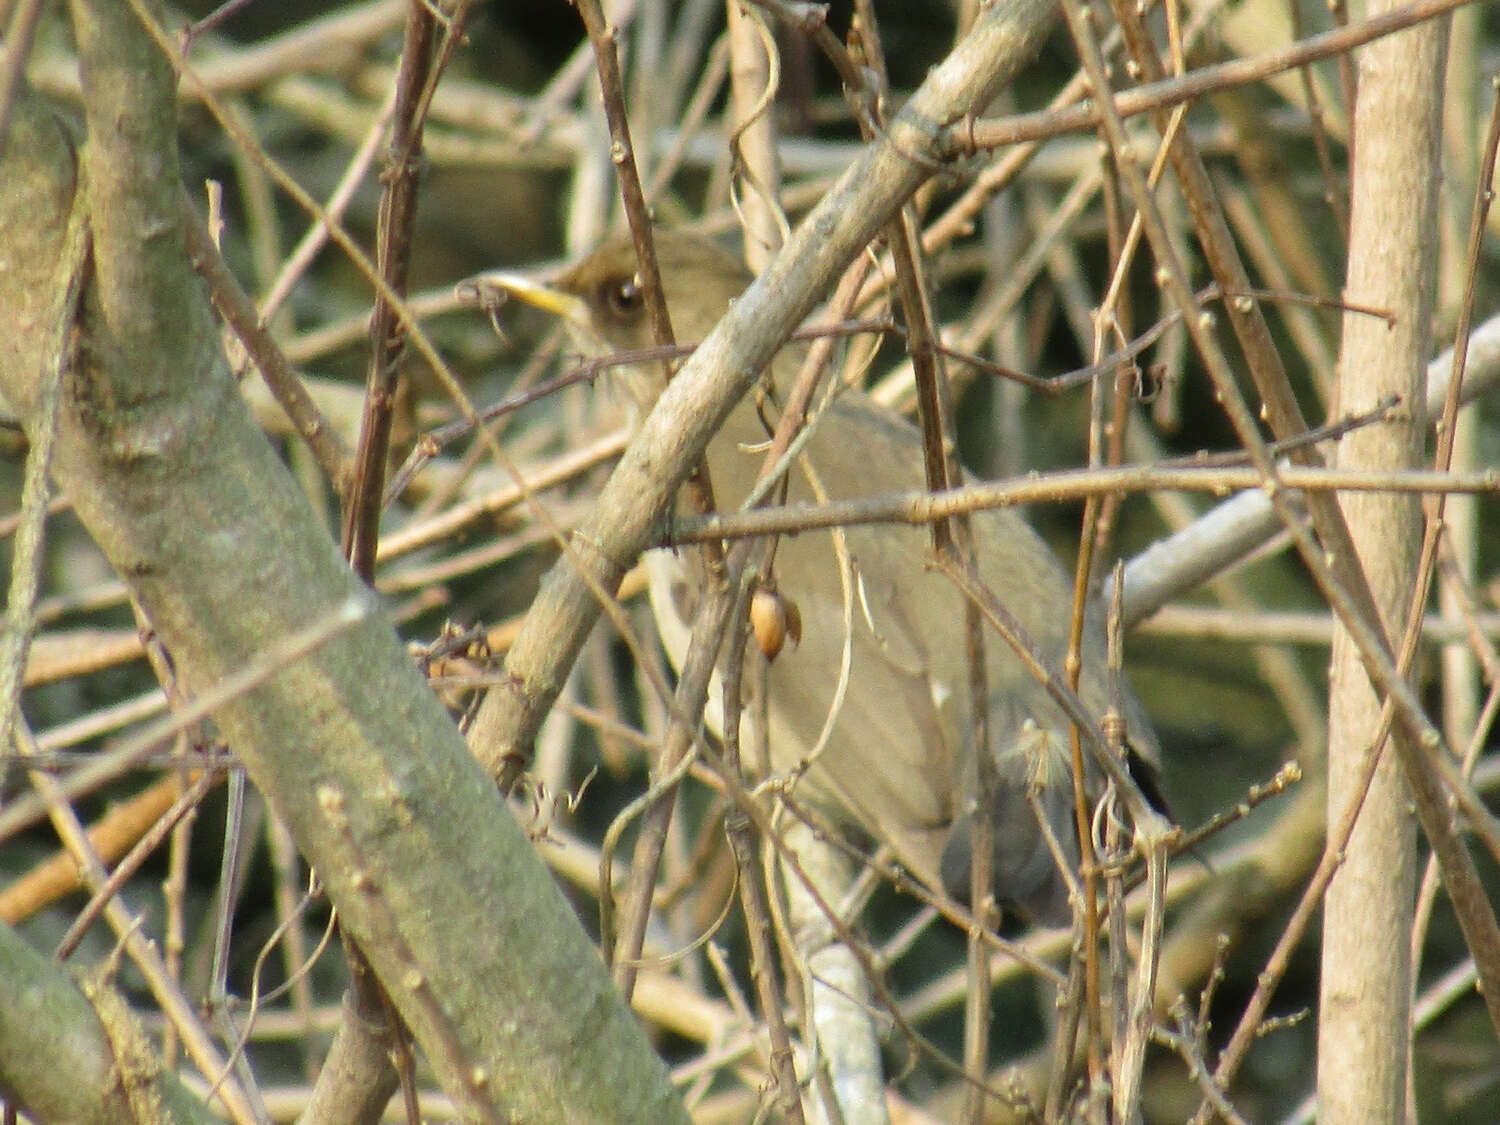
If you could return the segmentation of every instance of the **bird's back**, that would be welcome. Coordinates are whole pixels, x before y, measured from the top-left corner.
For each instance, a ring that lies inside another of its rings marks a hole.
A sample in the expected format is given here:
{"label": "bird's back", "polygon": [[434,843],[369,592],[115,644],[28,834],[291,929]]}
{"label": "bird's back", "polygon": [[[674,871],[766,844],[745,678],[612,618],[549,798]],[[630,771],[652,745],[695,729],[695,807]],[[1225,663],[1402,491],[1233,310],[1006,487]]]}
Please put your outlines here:
{"label": "bird's back", "polygon": [[[775,556],[774,580],[780,593],[795,603],[802,622],[801,644],[784,648],[765,672],[771,770],[799,775],[803,799],[835,808],[892,847],[906,866],[933,887],[942,879],[944,845],[966,812],[962,794],[973,791],[966,629],[963,597],[952,582],[931,566],[931,534],[924,526],[877,524],[783,536]],[[1003,640],[990,631],[985,642],[991,748],[1012,786],[1003,801],[1017,872],[1008,876],[1003,849],[997,881],[1009,896],[1053,919],[1059,884],[1021,789],[1037,776],[1033,765],[1053,768],[1048,793],[1071,793],[1066,761],[1020,764],[1041,733],[1051,734],[1050,746],[1068,746],[1064,713]],[[789,501],[846,500],[923,488],[920,436],[913,424],[851,389],[831,404],[789,475]],[[1056,670],[1061,668],[1067,642],[1072,581],[1048,546],[1019,515],[1003,508],[974,514],[971,524],[980,575]],[[720,508],[730,511],[741,503],[751,469],[763,459],[764,426],[749,403],[737,407],[709,449],[709,466]],[[1088,622],[1080,696],[1096,719],[1108,703],[1104,642],[1098,620]],[[1144,757],[1155,758],[1155,736],[1126,688],[1127,724]],[[752,699],[745,716],[758,713]]]}

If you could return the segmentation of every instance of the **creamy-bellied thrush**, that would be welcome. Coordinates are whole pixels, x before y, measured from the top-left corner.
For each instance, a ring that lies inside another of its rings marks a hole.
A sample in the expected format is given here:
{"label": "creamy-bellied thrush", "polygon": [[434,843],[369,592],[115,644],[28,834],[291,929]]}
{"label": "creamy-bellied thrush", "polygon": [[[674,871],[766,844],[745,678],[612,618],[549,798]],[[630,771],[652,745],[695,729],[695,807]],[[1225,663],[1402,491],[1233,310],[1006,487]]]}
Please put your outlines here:
{"label": "creamy-bellied thrush", "polygon": [[[925,527],[883,524],[784,536],[774,555],[774,587],[801,619],[800,643],[789,643],[750,684],[764,683],[764,701],[748,700],[742,710],[742,745],[760,745],[747,728],[764,713],[771,771],[805,770],[796,795],[889,845],[916,877],[966,898],[969,890],[970,832],[976,776],[972,751],[964,602],[954,583],[931,568],[931,535]],[[1039,810],[1071,863],[1077,856],[1068,722],[1061,708],[1004,642],[992,637],[986,646],[988,737],[1000,784],[993,807],[995,895],[1034,920],[1057,924],[1069,916],[1066,881],[1038,823]],[[923,488],[922,439],[911,422],[857,390],[843,389],[832,401],[789,471],[788,500],[843,500]],[[475,279],[563,317],[577,345],[592,357],[653,347],[632,243],[618,238],[545,283],[524,275],[492,274]],[[976,513],[969,519],[979,574],[1056,670],[1064,658],[1071,619],[1072,581],[1050,549],[1020,516],[1003,509]],[[672,324],[679,341],[703,340],[752,277],[735,257],[706,239],[660,231],[654,243]],[[718,508],[733,511],[754,486],[777,410],[805,355],[806,344],[784,347],[760,382],[765,394],[741,400],[707,449],[706,461]],[[701,586],[695,552],[688,548],[648,554],[652,604],[669,658],[681,667]],[[1106,650],[1097,606],[1086,623],[1079,697],[1096,722],[1107,707]],[[1154,767],[1160,752],[1145,712],[1126,687],[1122,704],[1133,757]],[[624,367],[624,382],[643,413],[664,387],[664,364],[653,360]],[[710,693],[708,722],[723,729],[717,693]],[[752,642],[749,659],[764,659]]]}

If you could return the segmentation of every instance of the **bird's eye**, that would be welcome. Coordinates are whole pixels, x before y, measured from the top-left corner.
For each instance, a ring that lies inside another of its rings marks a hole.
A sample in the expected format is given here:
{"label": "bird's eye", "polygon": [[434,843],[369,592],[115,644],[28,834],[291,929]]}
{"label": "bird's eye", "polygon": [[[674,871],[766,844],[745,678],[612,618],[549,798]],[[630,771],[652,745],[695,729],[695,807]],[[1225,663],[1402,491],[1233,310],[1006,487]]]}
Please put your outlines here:
{"label": "bird's eye", "polygon": [[605,283],[602,293],[603,303],[612,315],[622,321],[634,320],[640,313],[644,305],[642,288],[636,277],[632,276],[613,279]]}

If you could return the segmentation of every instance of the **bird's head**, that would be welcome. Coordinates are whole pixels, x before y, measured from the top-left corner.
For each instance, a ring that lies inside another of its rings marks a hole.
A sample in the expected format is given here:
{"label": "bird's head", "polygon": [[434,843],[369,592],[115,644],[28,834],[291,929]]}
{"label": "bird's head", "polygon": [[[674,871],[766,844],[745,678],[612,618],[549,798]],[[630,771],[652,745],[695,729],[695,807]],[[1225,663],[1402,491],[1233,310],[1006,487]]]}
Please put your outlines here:
{"label": "bird's head", "polygon": [[[482,297],[498,292],[554,314],[563,321],[579,349],[593,358],[624,352],[645,352],[655,345],[632,241],[626,236],[611,239],[573,265],[550,273],[491,272],[474,277],[461,288]],[[734,255],[706,238],[673,232],[657,232],[653,243],[676,341],[686,344],[701,343],[737,296],[751,283],[751,275]],[[632,394],[647,406],[662,388],[662,364],[654,362],[634,365],[625,372]]]}

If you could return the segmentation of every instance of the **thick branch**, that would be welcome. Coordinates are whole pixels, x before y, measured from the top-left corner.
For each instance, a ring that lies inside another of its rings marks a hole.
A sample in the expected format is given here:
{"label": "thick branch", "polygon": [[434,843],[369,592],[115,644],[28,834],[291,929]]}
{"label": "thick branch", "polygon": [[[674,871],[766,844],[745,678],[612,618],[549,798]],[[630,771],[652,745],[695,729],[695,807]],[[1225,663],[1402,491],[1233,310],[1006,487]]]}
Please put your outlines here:
{"label": "thick branch", "polygon": [[[215,714],[222,730],[321,874],[344,923],[364,948],[447,1091],[477,1120],[683,1120],[660,1062],[599,965],[596,954],[522,833],[408,659],[388,622],[373,612],[366,622]],[[293,630],[368,592],[348,572],[292,479],[247,415],[223,362],[207,303],[192,277],[180,230],[172,74],[123,5],[74,5],[90,125],[88,193],[98,280],[86,290],[77,375],[65,389],[58,424],[55,476],[171,651],[186,687],[199,693]],[[57,131],[33,119],[37,144],[12,144],[1,176],[0,243],[36,250],[36,262],[55,262],[74,172]],[[45,360],[30,334],[15,333],[0,356],[0,381],[7,399],[26,419]],[[0,320],[14,325],[37,306],[44,276],[13,269],[0,277]]]}

